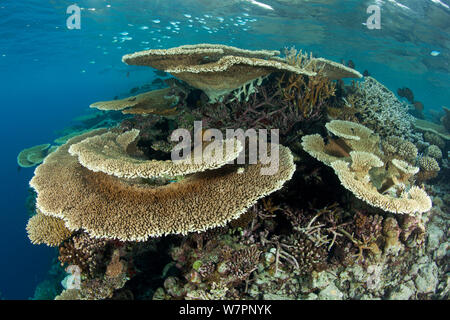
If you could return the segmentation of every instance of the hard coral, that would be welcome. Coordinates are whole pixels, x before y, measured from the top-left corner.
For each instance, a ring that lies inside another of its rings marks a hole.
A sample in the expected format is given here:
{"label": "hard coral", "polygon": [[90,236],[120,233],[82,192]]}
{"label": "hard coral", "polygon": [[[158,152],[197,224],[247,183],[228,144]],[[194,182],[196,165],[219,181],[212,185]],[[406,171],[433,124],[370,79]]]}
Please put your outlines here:
{"label": "hard coral", "polygon": [[127,182],[100,172],[93,172],[79,164],[76,157],[70,155],[68,151],[71,145],[104,132],[95,131],[72,139],[47,158],[44,164],[37,168],[34,177],[30,183],[38,193],[37,204],[39,208],[48,214],[64,218],[69,229],[74,230],[83,229],[93,237],[104,238],[115,238],[124,241],[142,241],[152,236],[175,233],[182,234],[195,231],[201,231],[223,225],[242,214],[260,198],[281,188],[284,183],[292,177],[295,169],[291,152],[283,146],[279,146],[279,167],[277,173],[270,175],[261,175],[262,163],[243,167],[243,173],[234,165],[195,174],[178,182],[156,188],[150,185]]}

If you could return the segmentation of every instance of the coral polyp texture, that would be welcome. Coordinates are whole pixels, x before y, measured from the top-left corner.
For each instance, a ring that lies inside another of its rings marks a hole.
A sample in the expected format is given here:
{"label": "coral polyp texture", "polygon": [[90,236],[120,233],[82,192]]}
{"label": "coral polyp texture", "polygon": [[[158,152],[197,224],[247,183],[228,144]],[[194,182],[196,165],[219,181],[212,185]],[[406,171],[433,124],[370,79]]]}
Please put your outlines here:
{"label": "coral polyp texture", "polygon": [[276,51],[251,51],[222,45],[201,44],[197,45],[184,46],[163,50],[149,50],[123,56],[122,61],[127,64],[148,66],[168,72],[191,85],[204,91],[213,101],[218,99],[219,97],[236,89],[251,81],[277,71],[284,71],[311,76],[317,75],[314,71],[309,71],[278,61],[267,59],[280,53]]}
{"label": "coral polyp texture", "polygon": [[42,214],[39,212],[31,218],[30,218],[26,227],[29,239],[34,244],[46,244],[52,247],[60,245],[63,241],[70,237],[72,232],[65,227],[65,223],[62,219]]}
{"label": "coral polyp texture", "polygon": [[[358,198],[373,206],[388,212],[407,214],[417,214],[429,211],[432,206],[431,199],[423,189],[409,184],[409,178],[418,172],[420,168],[416,168],[401,160],[385,157],[379,145],[380,137],[371,130],[359,124],[340,120],[334,120],[326,124],[326,127],[331,134],[338,137],[339,141],[332,137],[327,138],[327,144],[319,134],[304,136],[302,144],[305,151],[318,160],[332,167],[344,187],[349,190]],[[386,158],[384,162],[380,157]]]}
{"label": "coral polyp texture", "polygon": [[108,111],[121,111],[125,114],[161,114],[159,115],[174,114],[179,98],[172,94],[170,88],[164,88],[166,89],[155,90],[119,100],[97,102],[90,105],[91,108]]}
{"label": "coral polyp texture", "polygon": [[84,139],[84,140],[70,146],[69,151],[71,155],[78,156],[78,161],[85,167],[95,172],[101,172],[123,178],[146,178],[169,177],[174,178],[177,176],[200,172],[210,169],[217,169],[236,159],[242,150],[243,147],[239,141],[234,139],[219,141],[218,148],[223,155],[217,157],[211,152],[205,152],[209,149],[204,148],[202,153],[198,158],[194,152],[189,156],[186,162],[182,160],[175,161],[165,160],[147,160],[140,158],[130,156],[127,152],[127,148],[135,141],[139,134],[139,130],[134,129],[121,134],[110,132]]}
{"label": "coral polyp texture", "polygon": [[89,133],[73,138],[46,159],[44,163],[36,169],[35,175],[29,184],[37,191],[37,207],[45,214],[64,219],[68,228],[74,231],[81,229],[98,238],[113,238],[125,241],[143,241],[151,237],[169,234],[185,234],[189,232],[200,231],[225,224],[229,221],[238,217],[259,199],[281,188],[284,182],[291,178],[295,169],[292,156],[288,148],[279,145],[279,169],[274,175],[261,175],[260,170],[265,166],[260,163],[241,167],[227,166],[220,169],[196,173],[178,182],[156,187],[143,181],[125,181],[104,173],[91,171],[80,164],[77,157],[69,153],[70,147],[86,139],[98,136],[103,131],[94,131]]}

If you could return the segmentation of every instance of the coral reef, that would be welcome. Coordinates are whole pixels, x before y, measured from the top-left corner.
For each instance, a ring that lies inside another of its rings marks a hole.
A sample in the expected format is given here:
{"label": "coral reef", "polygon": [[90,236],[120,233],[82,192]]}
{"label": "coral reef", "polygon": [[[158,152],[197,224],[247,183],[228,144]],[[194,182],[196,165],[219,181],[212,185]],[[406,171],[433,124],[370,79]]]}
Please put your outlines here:
{"label": "coral reef", "polygon": [[[352,61],[344,65],[290,48],[281,56],[279,51],[247,50],[223,45],[199,44],[160,50],[149,50],[123,56],[125,64],[149,66],[158,69],[158,76],[166,77],[168,72],[176,77],[137,86],[109,101],[95,103],[90,106],[104,110],[79,117],[74,125],[58,133],[62,137],[54,140],[59,146],[48,155],[49,144],[39,151],[42,163],[36,168],[27,207],[32,215],[26,228],[32,243],[58,247],[58,254],[47,277],[36,289],[35,299],[80,300],[125,300],[136,299],[175,300],[323,299],[449,299],[448,263],[449,189],[448,133],[443,126],[410,116],[413,107],[402,102],[381,83],[367,75],[363,81],[346,85],[341,78],[361,78]],[[260,151],[266,149],[268,157],[278,150],[278,169],[267,175],[261,172],[269,167],[263,158],[250,163],[251,154],[244,154],[253,141],[213,137],[208,129],[216,129],[223,134],[229,129],[262,130],[278,129],[277,135],[257,140]],[[186,129],[200,144],[190,141],[183,154],[200,162],[178,162],[170,157],[178,143],[169,134],[176,129]],[[424,110],[407,87],[397,92],[415,104],[416,114]],[[246,164],[234,163],[243,154]],[[196,130],[196,121],[201,121],[202,130]],[[31,163],[35,157],[24,156]],[[205,150],[197,154],[199,145]]]}

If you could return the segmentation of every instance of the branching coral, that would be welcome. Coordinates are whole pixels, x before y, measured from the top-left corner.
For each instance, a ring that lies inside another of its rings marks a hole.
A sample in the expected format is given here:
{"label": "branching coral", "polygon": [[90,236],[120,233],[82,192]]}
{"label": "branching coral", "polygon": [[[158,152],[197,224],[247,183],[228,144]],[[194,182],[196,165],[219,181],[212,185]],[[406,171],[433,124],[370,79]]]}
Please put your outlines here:
{"label": "branching coral", "polygon": [[438,160],[442,159],[443,155],[441,150],[438,146],[434,145],[430,145],[426,150],[426,152],[425,152],[427,156],[434,158],[437,160]]}
{"label": "branching coral", "polygon": [[29,240],[34,244],[40,244],[44,243],[50,246],[58,246],[59,244],[70,236],[72,232],[66,228],[63,220],[59,218],[48,216],[43,214],[38,211],[38,213],[29,219],[26,229],[27,229]]}
{"label": "branching coral", "polygon": [[280,129],[280,138],[284,141],[288,135],[292,134],[293,130],[298,124],[319,119],[322,115],[322,102],[309,109],[309,113],[305,116],[295,103],[296,102],[285,99],[281,87],[278,86],[274,79],[269,78],[260,85],[253,88],[253,92],[245,99],[236,98],[239,92],[235,92],[223,97],[222,101],[211,104],[203,104],[192,113],[202,120],[205,127],[220,128],[239,128],[244,130],[251,129]]}
{"label": "branching coral", "polygon": [[90,237],[85,233],[77,233],[62,244],[59,248],[59,256],[58,258],[61,264],[78,265],[85,276],[92,277],[100,272],[108,249],[107,246],[109,241],[102,239],[95,239]]}
{"label": "branching coral", "polygon": [[283,73],[278,84],[282,93],[284,100],[298,109],[305,119],[311,118],[318,110],[322,109],[326,101],[335,94],[335,83],[328,80],[328,78],[320,76],[310,77],[306,77],[302,75]]}
{"label": "branching coral", "polygon": [[346,99],[350,107],[359,110],[362,118],[362,124],[373,130],[383,138],[391,136],[398,136],[411,141],[420,140],[420,137],[413,130],[413,117],[408,112],[408,105],[399,101],[393,93],[372,77],[366,77],[360,86],[355,86],[355,92],[349,95]]}
{"label": "branching coral", "polygon": [[382,146],[385,156],[391,159],[395,159],[394,158],[406,161],[410,163],[414,163],[416,158],[418,154],[418,150],[416,146],[411,142],[395,136],[390,136],[382,141]]}

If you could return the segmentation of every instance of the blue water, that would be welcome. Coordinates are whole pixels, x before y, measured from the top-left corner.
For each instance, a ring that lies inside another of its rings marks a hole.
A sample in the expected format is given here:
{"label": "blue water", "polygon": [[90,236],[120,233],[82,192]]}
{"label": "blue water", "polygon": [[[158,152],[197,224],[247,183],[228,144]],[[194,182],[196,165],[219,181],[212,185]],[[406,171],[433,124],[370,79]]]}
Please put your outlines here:
{"label": "blue water", "polygon": [[[132,88],[152,81],[156,77],[150,68],[128,67],[121,62],[122,55],[136,51],[205,42],[226,44],[249,49],[276,49],[293,46],[339,62],[351,59],[361,73],[365,68],[377,79],[395,92],[397,88],[406,86],[412,89],[417,100],[424,103],[426,116],[430,110],[440,111],[442,105],[450,106],[450,4],[449,0],[373,1],[318,1],[260,0],[260,4],[245,0],[196,0],[108,1],[99,0],[77,1],[77,5],[81,7],[81,30],[67,30],[66,25],[66,8],[74,2],[69,1],[8,0],[0,2],[0,96],[2,116],[1,134],[3,145],[0,169],[2,206],[0,213],[0,297],[8,299],[26,299],[33,296],[36,285],[43,280],[56,250],[30,244],[26,235],[25,226],[28,218],[25,206],[28,182],[33,174],[33,169],[17,170],[16,156],[23,149],[39,144],[52,142],[59,135],[55,132],[72,124],[72,118],[89,112],[88,105],[96,101],[111,99],[115,96],[127,93]],[[368,30],[363,24],[367,18],[366,7],[375,3],[381,6],[381,30]],[[441,52],[436,57],[429,54],[434,50]]]}

